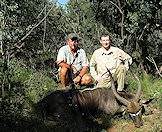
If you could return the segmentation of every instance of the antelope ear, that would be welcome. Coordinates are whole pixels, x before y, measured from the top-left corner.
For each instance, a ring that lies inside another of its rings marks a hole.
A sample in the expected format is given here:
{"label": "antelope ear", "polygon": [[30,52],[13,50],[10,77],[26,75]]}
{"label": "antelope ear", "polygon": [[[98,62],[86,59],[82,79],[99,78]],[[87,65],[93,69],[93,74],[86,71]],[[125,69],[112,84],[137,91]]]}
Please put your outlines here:
{"label": "antelope ear", "polygon": [[154,98],[150,98],[152,99],[144,100],[142,101],[143,111],[144,114],[147,115],[151,115],[153,112],[149,106],[149,103],[154,100]]}
{"label": "antelope ear", "polygon": [[153,98],[150,99],[141,101],[143,102],[141,103],[147,105],[148,104],[155,99]]}

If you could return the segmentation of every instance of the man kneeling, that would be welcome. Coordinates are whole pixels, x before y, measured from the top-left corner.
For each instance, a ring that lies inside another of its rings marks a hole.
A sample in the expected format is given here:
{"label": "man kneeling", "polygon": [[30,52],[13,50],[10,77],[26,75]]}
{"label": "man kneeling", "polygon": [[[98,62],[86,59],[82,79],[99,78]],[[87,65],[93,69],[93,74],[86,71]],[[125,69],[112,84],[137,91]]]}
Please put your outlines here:
{"label": "man kneeling", "polygon": [[92,76],[97,84],[97,87],[104,87],[108,88],[111,87],[111,79],[108,72],[107,71],[108,68],[112,74],[115,81],[117,81],[118,87],[117,86],[117,91],[123,91],[124,87],[124,81],[126,73],[126,72],[129,68],[129,64],[133,63],[132,62],[132,59],[130,55],[129,55],[125,52],[117,47],[111,46],[111,39],[109,35],[107,34],[102,34],[100,38],[100,42],[101,46],[99,49],[95,50],[91,58],[90,63],[90,72]]}
{"label": "man kneeling", "polygon": [[57,63],[59,67],[59,77],[61,81],[62,87],[64,89],[66,89],[66,85],[67,86],[71,83],[79,84],[84,85],[88,85],[92,83],[92,77],[88,74],[87,74],[89,66],[89,63],[87,58],[86,55],[85,51],[83,49],[79,48],[79,38],[77,34],[73,33],[70,33],[66,38],[66,45],[60,48],[60,49],[58,53],[57,59]]}

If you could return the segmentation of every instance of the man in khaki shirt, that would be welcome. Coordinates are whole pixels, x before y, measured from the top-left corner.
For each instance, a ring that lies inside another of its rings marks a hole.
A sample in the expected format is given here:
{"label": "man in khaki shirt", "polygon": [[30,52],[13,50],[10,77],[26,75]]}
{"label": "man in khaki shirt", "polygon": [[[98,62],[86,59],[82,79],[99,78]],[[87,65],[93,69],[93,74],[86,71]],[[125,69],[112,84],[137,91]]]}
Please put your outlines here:
{"label": "man in khaki shirt", "polygon": [[132,62],[132,58],[126,53],[122,50],[116,47],[111,46],[111,42],[110,37],[109,35],[102,35],[100,38],[101,48],[95,50],[91,58],[90,63],[90,71],[91,75],[97,83],[97,87],[110,87],[111,85],[109,74],[108,75],[107,68],[108,68],[112,74],[114,78],[117,82],[118,86],[117,91],[122,91],[124,87],[124,80],[126,72],[129,68],[129,64],[133,63]]}

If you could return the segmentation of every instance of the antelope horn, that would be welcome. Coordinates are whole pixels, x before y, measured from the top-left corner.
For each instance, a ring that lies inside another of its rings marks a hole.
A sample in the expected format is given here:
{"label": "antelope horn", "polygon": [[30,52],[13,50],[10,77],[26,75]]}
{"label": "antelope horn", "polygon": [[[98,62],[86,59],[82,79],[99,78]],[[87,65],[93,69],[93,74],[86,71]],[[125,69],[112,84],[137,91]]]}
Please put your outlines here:
{"label": "antelope horn", "polygon": [[111,87],[112,90],[116,98],[122,103],[126,106],[128,106],[128,105],[130,102],[124,98],[119,95],[116,90],[114,80],[111,73],[109,69],[107,67],[108,72],[110,76],[112,86]]}
{"label": "antelope horn", "polygon": [[136,74],[133,74],[136,79],[137,79],[138,83],[138,88],[137,92],[135,96],[135,100],[139,101],[137,100],[139,99],[141,92],[141,84],[139,79]]}

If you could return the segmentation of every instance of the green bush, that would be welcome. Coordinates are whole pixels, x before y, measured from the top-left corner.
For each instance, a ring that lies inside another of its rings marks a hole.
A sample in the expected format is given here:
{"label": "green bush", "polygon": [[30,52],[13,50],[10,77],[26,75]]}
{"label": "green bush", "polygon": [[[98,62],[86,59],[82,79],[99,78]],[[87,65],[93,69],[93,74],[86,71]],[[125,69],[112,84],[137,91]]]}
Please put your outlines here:
{"label": "green bush", "polygon": [[37,71],[29,68],[24,65],[22,61],[13,60],[10,64],[11,64],[12,74],[11,81],[14,82],[18,83],[22,85],[23,88],[24,86],[25,92],[25,96],[27,100],[28,98],[30,103],[31,102],[35,103],[39,101],[42,98],[49,92],[57,89],[57,85],[52,78],[49,77],[47,71]]}
{"label": "green bush", "polygon": [[25,81],[29,79],[31,74],[32,74],[32,70],[30,69],[26,66],[25,65],[23,62],[24,61],[16,60],[12,60],[10,63],[10,67],[11,73],[10,71],[11,77],[11,82],[21,82],[19,83],[24,84]]}
{"label": "green bush", "polygon": [[161,92],[160,92],[162,87],[162,83],[161,79],[155,78],[151,75],[147,74],[143,74],[141,78],[142,90],[145,96],[149,98],[154,97],[152,98],[156,98],[159,97]]}
{"label": "green bush", "polygon": [[162,109],[162,85],[160,91],[159,104],[161,111]]}
{"label": "green bush", "polygon": [[[159,105],[161,109],[162,107],[162,82],[161,78],[156,78],[151,75],[144,73],[140,74],[142,75],[138,75],[141,83],[142,97],[143,98],[148,99],[153,98],[158,101],[156,102],[158,106]],[[137,85],[137,80],[133,78],[132,74],[128,73],[127,77],[128,89],[130,91],[135,93],[137,91],[138,83]]]}
{"label": "green bush", "polygon": [[56,83],[50,78],[48,77],[43,73],[39,72],[34,72],[36,73],[31,74],[29,79],[25,81],[26,89],[26,95],[29,100],[30,101],[34,103],[36,103],[45,96],[48,92],[53,91],[57,89]]}
{"label": "green bush", "polygon": [[30,118],[33,114],[34,116],[34,111],[33,107],[36,103],[50,92],[56,90],[57,86],[57,85],[53,79],[48,76],[48,71],[44,71],[42,70],[38,71],[30,68],[25,65],[22,60],[18,60],[14,59],[9,62],[8,67],[9,65],[7,72],[3,72],[3,70],[1,70],[0,75],[2,81],[4,77],[5,79],[7,76],[9,81],[3,83],[11,83],[9,84],[4,84],[4,96],[0,101],[1,105],[0,106],[0,111],[1,111],[0,115],[2,118],[5,114],[5,118],[11,118],[16,119],[16,117]]}

